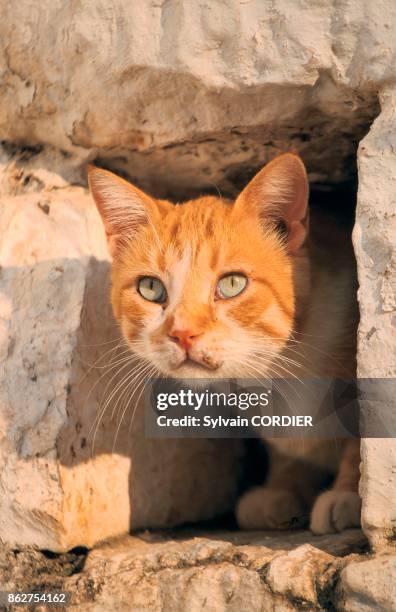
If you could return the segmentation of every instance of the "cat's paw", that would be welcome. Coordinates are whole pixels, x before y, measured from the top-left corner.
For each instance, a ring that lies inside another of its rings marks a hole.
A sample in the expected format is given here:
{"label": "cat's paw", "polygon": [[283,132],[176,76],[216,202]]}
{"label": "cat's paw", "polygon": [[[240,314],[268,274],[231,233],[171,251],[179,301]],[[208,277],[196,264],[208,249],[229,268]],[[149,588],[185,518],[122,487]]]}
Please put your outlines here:
{"label": "cat's paw", "polygon": [[286,529],[301,526],[307,523],[307,517],[302,504],[296,495],[289,491],[285,490],[274,490],[263,487],[257,487],[247,492],[239,499],[236,509],[236,516],[239,526],[243,529]]}
{"label": "cat's paw", "polygon": [[317,535],[339,532],[347,528],[360,526],[361,499],[357,493],[351,491],[333,490],[328,490],[320,495],[316,500],[312,510],[310,528],[313,533]]}

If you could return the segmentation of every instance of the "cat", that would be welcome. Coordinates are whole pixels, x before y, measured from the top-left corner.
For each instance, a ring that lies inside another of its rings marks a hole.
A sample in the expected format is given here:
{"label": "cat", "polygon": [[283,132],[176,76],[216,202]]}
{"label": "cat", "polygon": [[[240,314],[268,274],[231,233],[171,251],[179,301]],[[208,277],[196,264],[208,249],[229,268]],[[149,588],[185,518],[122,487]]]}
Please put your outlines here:
{"label": "cat", "polygon": [[[300,376],[353,377],[355,373],[356,301],[353,254],[347,252],[348,238],[337,233],[338,229],[323,222],[315,224],[317,236],[309,236],[308,177],[303,162],[297,155],[285,153],[270,162],[255,175],[234,202],[220,197],[206,196],[179,204],[153,198],[109,171],[90,166],[88,172],[89,187],[103,221],[112,258],[112,303],[115,316],[132,351],[153,365],[162,375],[179,378],[250,378],[254,375],[275,376],[297,362]],[[309,521],[313,534],[325,534],[360,525],[361,502],[358,491],[360,457],[358,440],[322,440],[270,439],[270,468],[265,484],[246,492],[238,501],[235,514],[240,527],[246,529],[285,529]],[[329,477],[333,478],[331,489],[322,490]]]}

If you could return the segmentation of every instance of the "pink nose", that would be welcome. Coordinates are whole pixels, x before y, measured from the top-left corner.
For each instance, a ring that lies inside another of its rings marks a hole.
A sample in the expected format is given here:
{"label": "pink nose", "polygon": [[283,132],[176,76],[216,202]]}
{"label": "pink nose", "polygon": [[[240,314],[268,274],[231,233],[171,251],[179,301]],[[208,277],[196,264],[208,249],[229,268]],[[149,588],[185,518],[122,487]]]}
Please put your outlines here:
{"label": "pink nose", "polygon": [[200,334],[189,330],[172,330],[169,336],[172,340],[178,344],[187,351],[192,345],[196,339]]}

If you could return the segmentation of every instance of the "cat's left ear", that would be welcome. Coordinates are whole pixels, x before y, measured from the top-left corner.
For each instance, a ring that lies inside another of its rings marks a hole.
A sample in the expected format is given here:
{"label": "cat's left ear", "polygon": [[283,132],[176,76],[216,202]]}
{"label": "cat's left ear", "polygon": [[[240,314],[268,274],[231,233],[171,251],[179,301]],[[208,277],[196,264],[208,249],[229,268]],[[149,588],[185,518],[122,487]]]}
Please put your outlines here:
{"label": "cat's left ear", "polygon": [[290,153],[286,153],[277,157],[260,170],[242,192],[235,202],[235,213],[240,214],[257,214],[259,219],[263,222],[269,221],[281,224],[285,226],[287,237],[287,246],[289,254],[295,254],[304,243],[307,237],[309,228],[309,213],[308,204],[309,188],[307,175],[305,167],[299,156]]}

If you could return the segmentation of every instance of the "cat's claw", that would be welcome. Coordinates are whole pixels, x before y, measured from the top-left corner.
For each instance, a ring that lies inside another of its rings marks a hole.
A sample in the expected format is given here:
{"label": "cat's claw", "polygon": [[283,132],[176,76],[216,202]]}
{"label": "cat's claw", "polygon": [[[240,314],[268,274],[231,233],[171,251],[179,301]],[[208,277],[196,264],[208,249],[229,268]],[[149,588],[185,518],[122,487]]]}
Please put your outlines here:
{"label": "cat's claw", "polygon": [[352,491],[334,490],[330,490],[321,494],[316,500],[312,509],[310,527],[311,531],[317,535],[339,532],[347,528],[360,526],[361,499],[358,494]]}
{"label": "cat's claw", "polygon": [[297,527],[307,523],[307,516],[305,515],[303,506],[297,496],[291,492],[286,490],[274,490],[264,487],[257,487],[247,492],[239,499],[236,509],[236,518],[241,529],[288,529],[292,527]]}

